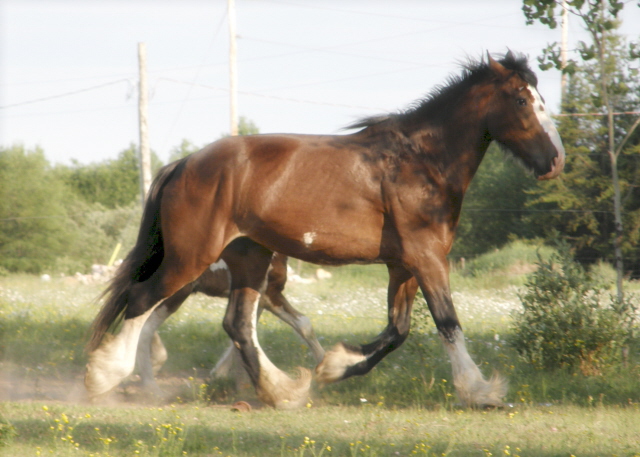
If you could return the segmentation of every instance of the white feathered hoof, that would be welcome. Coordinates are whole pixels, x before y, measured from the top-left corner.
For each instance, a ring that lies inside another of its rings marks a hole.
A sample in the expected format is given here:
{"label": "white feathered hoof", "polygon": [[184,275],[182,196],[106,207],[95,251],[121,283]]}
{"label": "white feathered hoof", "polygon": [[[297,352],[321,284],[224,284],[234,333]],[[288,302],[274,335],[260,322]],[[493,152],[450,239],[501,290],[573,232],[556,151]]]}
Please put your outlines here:
{"label": "white feathered hoof", "polygon": [[85,374],[84,382],[88,395],[91,400],[95,399],[108,392],[118,385],[125,378],[133,372],[134,366],[134,358],[129,360],[118,357],[117,351],[113,351],[113,346],[109,344],[113,337],[112,335],[106,335],[102,345],[97,349],[89,354],[89,362],[86,366],[87,370]]}
{"label": "white feathered hoof", "polygon": [[309,369],[298,367],[299,375],[297,379],[292,379],[285,373],[279,370],[272,370],[265,374],[261,373],[260,380],[260,384],[256,389],[259,400],[267,405],[275,408],[288,410],[300,408],[308,403],[312,376]]}
{"label": "white feathered hoof", "polygon": [[508,389],[508,384],[505,378],[496,373],[488,380],[486,380],[480,376],[472,380],[466,379],[454,379],[454,385],[459,399],[465,406],[475,408],[500,408],[504,406],[503,400],[507,393]]}
{"label": "white feathered hoof", "polygon": [[322,361],[316,368],[316,379],[319,384],[326,384],[338,381],[343,379],[345,373],[348,368],[367,359],[365,356],[358,352],[355,352],[345,347],[343,343],[337,343],[333,348],[326,352]]}

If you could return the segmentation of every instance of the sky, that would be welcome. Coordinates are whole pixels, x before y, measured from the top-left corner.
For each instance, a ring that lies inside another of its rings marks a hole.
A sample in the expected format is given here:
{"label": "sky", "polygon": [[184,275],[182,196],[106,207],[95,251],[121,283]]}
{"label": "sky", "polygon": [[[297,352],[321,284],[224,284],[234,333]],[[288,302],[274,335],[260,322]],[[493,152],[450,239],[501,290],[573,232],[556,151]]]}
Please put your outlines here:
{"label": "sky", "polygon": [[[18,144],[30,149],[40,146],[51,163],[71,164],[72,159],[84,164],[116,158],[121,151],[138,142],[138,43],[146,42],[149,95],[149,137],[151,148],[165,162],[184,139],[202,147],[230,131],[227,0],[0,0],[0,148]],[[538,71],[536,58],[548,43],[560,40],[560,32],[538,24],[526,26],[520,0],[393,0],[236,0],[238,87],[238,112],[256,124],[262,133],[340,134],[345,126],[362,117],[402,110],[460,71],[460,63],[469,58],[480,59],[488,51],[498,56],[510,49],[527,55],[539,78],[539,89],[551,111],[557,113],[560,96],[560,73]],[[624,32],[637,34],[640,12],[633,1],[623,10]],[[570,49],[584,36],[577,21],[570,22]]]}

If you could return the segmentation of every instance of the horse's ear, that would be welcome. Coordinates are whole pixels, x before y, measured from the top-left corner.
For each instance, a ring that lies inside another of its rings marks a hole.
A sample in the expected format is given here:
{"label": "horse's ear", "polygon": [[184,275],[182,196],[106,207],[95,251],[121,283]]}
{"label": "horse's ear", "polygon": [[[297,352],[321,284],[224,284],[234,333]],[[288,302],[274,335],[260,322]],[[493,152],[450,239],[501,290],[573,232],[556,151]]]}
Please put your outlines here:
{"label": "horse's ear", "polygon": [[510,74],[509,70],[508,70],[501,64],[492,58],[491,54],[487,51],[487,55],[489,66],[491,69],[497,76],[505,78],[509,76]]}

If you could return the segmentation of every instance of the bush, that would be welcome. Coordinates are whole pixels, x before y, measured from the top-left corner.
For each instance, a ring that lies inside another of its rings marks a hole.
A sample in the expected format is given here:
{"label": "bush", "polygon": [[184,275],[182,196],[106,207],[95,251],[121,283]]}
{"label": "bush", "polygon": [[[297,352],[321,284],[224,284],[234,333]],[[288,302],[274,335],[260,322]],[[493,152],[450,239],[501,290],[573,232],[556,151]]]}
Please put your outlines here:
{"label": "bush", "polygon": [[600,375],[602,369],[615,363],[631,336],[636,308],[628,298],[620,304],[612,297],[605,297],[605,288],[592,279],[579,264],[573,261],[567,249],[563,248],[548,260],[539,259],[536,271],[528,277],[524,294],[520,296],[524,311],[515,315],[513,333],[510,338],[510,343],[524,360],[537,368],[549,370],[564,368],[574,371],[578,369],[585,375]]}

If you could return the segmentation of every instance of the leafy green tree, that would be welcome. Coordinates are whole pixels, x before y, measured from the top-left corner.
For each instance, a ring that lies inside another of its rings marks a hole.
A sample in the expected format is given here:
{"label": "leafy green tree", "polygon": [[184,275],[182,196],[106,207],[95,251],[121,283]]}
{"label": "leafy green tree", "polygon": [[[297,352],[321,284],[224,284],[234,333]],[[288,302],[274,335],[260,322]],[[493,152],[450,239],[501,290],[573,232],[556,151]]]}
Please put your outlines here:
{"label": "leafy green tree", "polygon": [[[637,44],[631,42],[622,53],[612,38],[619,23],[618,16],[625,4],[619,0],[567,0],[565,4],[569,12],[580,21],[581,25],[589,34],[590,42],[580,41],[578,49],[581,61],[587,64],[593,62],[590,68],[592,78],[584,77],[589,81],[595,110],[603,114],[604,119],[602,136],[606,141],[600,145],[608,161],[613,217],[614,230],[612,239],[617,277],[618,300],[622,300],[623,258],[625,235],[623,220],[623,182],[620,175],[622,156],[629,151],[629,141],[634,135],[634,130],[640,123],[640,116],[626,129],[623,129],[624,120],[614,119],[616,107],[629,93],[629,82],[635,80],[636,92],[638,72],[630,64],[640,57]],[[557,26],[555,11],[562,6],[554,0],[523,0],[523,10],[528,24],[538,21],[552,28]],[[556,42],[545,49],[540,60],[542,70],[555,67],[569,74],[573,74],[581,67],[576,60],[570,59],[565,66],[561,58],[561,52]]]}
{"label": "leafy green tree", "polygon": [[238,132],[239,136],[259,134],[259,129],[254,122],[244,116],[240,116],[238,124]]}
{"label": "leafy green tree", "polygon": [[[180,145],[172,149],[169,158],[169,162],[173,162],[196,152],[202,148],[197,146],[187,139],[183,139]],[[254,122],[243,116],[240,116],[238,124],[238,133],[240,136],[256,134],[259,134],[259,129]],[[226,133],[220,136],[220,138],[224,138],[230,135]]]}
{"label": "leafy green tree", "polygon": [[535,236],[534,225],[526,223],[526,207],[529,190],[537,186],[537,182],[533,176],[496,146],[492,145],[488,151],[466,194],[452,254],[453,258],[463,257],[468,258],[504,246],[511,238],[530,238]]}
{"label": "leafy green tree", "polygon": [[[82,165],[77,162],[70,168],[62,167],[58,169],[68,186],[72,189],[85,201],[89,203],[99,203],[107,208],[113,208],[126,206],[140,199],[140,189],[139,166],[137,147],[132,144],[129,148],[122,151],[116,159],[112,159],[88,165]],[[163,165],[155,153],[152,153],[152,168],[154,172]]]}
{"label": "leafy green tree", "polygon": [[56,257],[70,246],[71,241],[68,235],[65,209],[63,203],[68,194],[62,181],[55,179],[41,149],[26,151],[21,145],[7,148],[0,148],[0,268],[13,272],[25,272],[38,273],[54,264]]}
{"label": "leafy green tree", "polygon": [[175,147],[171,150],[169,158],[169,162],[173,162],[189,155],[198,151],[200,148],[195,145],[187,139],[183,139],[179,146]]}
{"label": "leafy green tree", "polygon": [[86,201],[66,185],[67,169],[52,168],[40,149],[26,150],[20,145],[8,148],[0,148],[0,271],[35,273],[48,272],[71,274],[78,272],[87,273],[93,263],[106,263],[115,245],[121,241],[128,249],[135,240],[140,217],[140,206],[136,203],[114,209],[108,209],[100,203]]}
{"label": "leafy green tree", "polygon": [[[583,262],[594,262],[598,259],[610,257],[612,236],[615,232],[615,222],[613,210],[611,175],[611,163],[606,153],[607,131],[606,121],[600,116],[572,115],[593,112],[598,109],[591,90],[596,83],[594,73],[587,67],[570,76],[563,111],[567,116],[560,117],[559,127],[567,152],[567,162],[563,176],[560,180],[544,183],[539,191],[533,191],[535,199],[531,202],[536,208],[552,210],[548,213],[541,213],[539,223],[548,229],[547,235],[554,231],[560,231],[576,250],[576,258]],[[640,171],[640,135],[636,134],[627,144],[626,152],[620,155],[618,162],[623,224],[628,229],[621,245],[622,254],[630,260],[629,267],[637,266],[640,220],[640,193],[638,188]],[[630,90],[627,97],[621,98],[618,104],[614,105],[617,110],[628,111],[638,102],[634,90]],[[617,117],[618,135],[623,135],[635,121],[631,115]]]}
{"label": "leafy green tree", "polygon": [[[240,116],[238,122],[238,135],[241,136],[259,134],[259,129],[254,122],[244,116]],[[231,134],[227,133],[223,133],[220,137],[221,138],[227,137]]]}
{"label": "leafy green tree", "polygon": [[[532,207],[552,211],[548,213],[540,213],[537,223],[546,228],[547,237],[559,230],[576,250],[576,257],[579,261],[589,263],[604,258],[611,258],[611,244],[618,244],[619,254],[626,258],[627,269],[636,276],[640,275],[640,166],[640,131],[634,130],[638,117],[630,114],[616,116],[614,139],[620,149],[614,165],[618,168],[617,179],[620,194],[619,209],[622,226],[626,227],[623,238],[618,238],[616,227],[615,188],[611,180],[613,166],[608,148],[609,132],[607,116],[583,114],[602,112],[601,100],[597,95],[597,88],[600,83],[595,61],[574,64],[574,72],[569,76],[568,87],[558,127],[567,151],[567,163],[561,179],[544,183],[539,189],[533,191]],[[640,82],[636,72],[629,66],[628,49],[622,37],[612,33],[607,36],[611,69],[609,76],[617,83],[611,98],[615,112],[628,112],[637,110],[640,105]]]}

